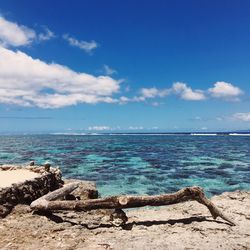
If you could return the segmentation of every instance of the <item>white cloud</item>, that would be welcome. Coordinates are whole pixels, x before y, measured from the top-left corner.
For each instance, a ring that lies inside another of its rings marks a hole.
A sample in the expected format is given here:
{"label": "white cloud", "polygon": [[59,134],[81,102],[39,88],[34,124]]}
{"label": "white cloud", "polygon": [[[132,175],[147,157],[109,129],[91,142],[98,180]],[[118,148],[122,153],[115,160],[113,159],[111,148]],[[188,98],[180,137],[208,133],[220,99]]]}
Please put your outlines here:
{"label": "white cloud", "polygon": [[112,78],[108,76],[100,76],[96,77],[89,74],[76,72],[62,65],[53,63],[49,64],[38,59],[34,59],[26,54],[19,51],[15,52],[6,48],[0,47],[0,103],[13,104],[25,106],[36,106],[42,108],[58,108],[71,105],[75,105],[81,103],[88,103],[92,104],[101,102],[112,103],[118,102],[119,101],[111,96],[119,91],[121,81]]}
{"label": "white cloud", "polygon": [[146,99],[144,97],[140,96],[141,97],[136,96],[129,98],[131,97],[121,96],[119,99],[119,104],[126,104],[130,102],[130,103],[133,102],[144,102]]}
{"label": "white cloud", "polygon": [[[154,87],[152,88],[143,88],[139,90],[140,95],[139,96],[135,96],[131,98],[123,97],[120,98],[120,103],[124,104],[130,102],[143,102],[147,100],[147,99],[151,99],[159,97],[161,98],[167,96],[170,92],[170,90],[168,89],[158,89]],[[152,105],[155,106],[159,106],[159,103],[155,102],[153,102]]]}
{"label": "white cloud", "polygon": [[27,45],[31,43],[36,37],[36,35],[35,31],[27,27],[7,20],[2,16],[0,16],[0,43],[1,45],[6,47],[11,46],[15,47]]}
{"label": "white cloud", "polygon": [[104,71],[106,75],[112,75],[118,72],[114,69],[113,69],[107,65],[102,66],[104,67]]}
{"label": "white cloud", "polygon": [[130,126],[129,125],[128,130],[142,130],[145,128],[142,126]]}
{"label": "white cloud", "polygon": [[153,98],[157,96],[159,92],[159,90],[155,88],[142,88],[140,92],[141,92],[141,95],[146,98]]}
{"label": "white cloud", "polygon": [[207,98],[202,90],[193,90],[184,83],[180,82],[177,82],[173,84],[172,88],[172,92],[178,95],[181,99],[195,101],[205,100]]}
{"label": "white cloud", "polygon": [[[148,99],[158,98],[162,98],[167,96],[171,94],[179,95],[181,99],[194,101],[193,100],[197,101],[206,99],[206,97],[204,93],[204,91],[198,90],[193,90],[184,83],[178,82],[173,84],[171,88],[167,89],[167,88],[163,89],[159,89],[155,87],[149,88],[142,88],[139,93],[141,94],[139,96],[135,96],[131,98],[123,97],[120,98],[120,103],[124,104],[130,102],[144,102]],[[151,103],[151,105],[156,106],[160,106],[158,105],[162,104],[156,101]]]}
{"label": "white cloud", "polygon": [[208,130],[208,128],[206,127],[201,127],[201,130]]}
{"label": "white cloud", "polygon": [[77,47],[83,50],[88,53],[89,53],[93,52],[91,51],[97,48],[98,46],[98,44],[94,41],[93,40],[90,42],[84,41],[80,41],[74,38],[69,36],[68,34],[64,34],[63,37],[71,46]]}
{"label": "white cloud", "polygon": [[45,26],[43,27],[44,29],[44,33],[39,33],[38,38],[40,41],[46,41],[51,39],[55,37],[55,34],[49,29]]}
{"label": "white cloud", "polygon": [[90,128],[89,126],[87,130],[92,131],[102,131],[113,130],[108,126],[90,126]]}
{"label": "white cloud", "polygon": [[243,91],[239,88],[235,86],[230,83],[225,82],[221,81],[222,82],[217,82],[215,83],[213,88],[209,88],[208,91],[211,95],[213,97],[218,98],[222,98],[228,100],[236,101],[239,100],[239,96],[243,94]]}
{"label": "white cloud", "polygon": [[142,97],[147,98],[164,97],[169,94],[169,90],[167,89],[158,89],[154,87],[152,88],[143,88],[140,90],[141,96]]}
{"label": "white cloud", "polygon": [[159,89],[154,87],[150,88],[142,88],[140,91],[140,95],[129,99],[126,101],[135,102],[143,102],[151,98],[164,97],[168,95],[173,94],[179,96],[181,99],[189,101],[201,101],[206,99],[209,97],[208,95],[209,92],[210,96],[224,99],[232,101],[237,101],[239,96],[243,94],[243,91],[237,87],[229,83],[223,82],[215,82],[214,87],[207,90],[197,90],[199,89],[194,90],[185,83],[181,82],[174,82],[171,88]]}
{"label": "white cloud", "polygon": [[246,122],[250,122],[250,112],[248,113],[237,113],[233,114],[232,118],[235,120],[243,121]]}
{"label": "white cloud", "polygon": [[13,46],[12,47],[26,46],[30,44],[35,41],[46,41],[51,39],[55,37],[54,33],[47,27],[43,25],[44,32],[37,34],[34,30],[22,25],[17,24],[17,23],[6,20],[3,16],[0,15],[0,46],[7,47]]}
{"label": "white cloud", "polygon": [[131,101],[131,99],[125,96],[121,96],[119,99],[119,103],[121,104],[125,104]]}
{"label": "white cloud", "polygon": [[146,97],[142,96],[134,96],[134,97],[129,99],[131,103],[132,102],[142,102],[146,101]]}

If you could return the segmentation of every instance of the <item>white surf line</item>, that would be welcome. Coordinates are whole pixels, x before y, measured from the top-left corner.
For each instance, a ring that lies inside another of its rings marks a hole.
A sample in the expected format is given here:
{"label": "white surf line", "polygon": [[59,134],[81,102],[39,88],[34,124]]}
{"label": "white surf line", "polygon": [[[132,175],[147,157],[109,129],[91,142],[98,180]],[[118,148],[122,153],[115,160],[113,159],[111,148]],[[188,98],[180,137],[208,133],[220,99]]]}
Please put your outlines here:
{"label": "white surf line", "polygon": [[208,133],[210,134],[206,133],[207,134],[203,133],[192,133],[189,135],[194,136],[216,136],[219,134],[215,133]]}
{"label": "white surf line", "polygon": [[230,136],[250,136],[250,134],[238,133],[229,133]]}

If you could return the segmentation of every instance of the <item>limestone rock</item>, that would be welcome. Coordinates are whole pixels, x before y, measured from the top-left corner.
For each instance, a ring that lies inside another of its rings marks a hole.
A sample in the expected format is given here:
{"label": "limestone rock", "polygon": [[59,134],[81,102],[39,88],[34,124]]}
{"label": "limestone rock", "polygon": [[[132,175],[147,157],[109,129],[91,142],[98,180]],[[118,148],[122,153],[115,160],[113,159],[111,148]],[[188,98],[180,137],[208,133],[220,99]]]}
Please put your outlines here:
{"label": "limestone rock", "polygon": [[[90,181],[85,181],[74,179],[67,179],[69,180],[64,180],[65,184],[72,182],[76,182],[76,181],[80,182],[80,183],[77,189],[76,189],[70,194],[72,195],[77,199],[81,200],[92,199],[98,198],[98,192],[95,183]],[[69,199],[73,199],[73,197],[71,196],[67,198]]]}

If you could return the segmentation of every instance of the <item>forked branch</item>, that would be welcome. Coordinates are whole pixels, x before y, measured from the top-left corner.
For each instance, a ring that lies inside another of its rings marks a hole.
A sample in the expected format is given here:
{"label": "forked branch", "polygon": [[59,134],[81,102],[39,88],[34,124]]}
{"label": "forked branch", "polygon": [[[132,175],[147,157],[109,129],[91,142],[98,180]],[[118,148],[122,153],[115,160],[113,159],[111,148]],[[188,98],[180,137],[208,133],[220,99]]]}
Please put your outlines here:
{"label": "forked branch", "polygon": [[69,210],[84,211],[98,209],[114,209],[133,208],[147,206],[161,206],[175,204],[191,200],[195,200],[204,205],[208,208],[211,214],[214,219],[220,217],[231,224],[231,225],[235,225],[235,223],[221,212],[205,195],[202,188],[193,186],[195,187],[190,187],[184,188],[174,193],[168,194],[157,195],[149,196],[116,196],[104,198],[88,200],[66,201],[49,201],[41,197],[39,203],[38,199],[31,204],[31,208],[37,210],[53,211],[56,210]]}

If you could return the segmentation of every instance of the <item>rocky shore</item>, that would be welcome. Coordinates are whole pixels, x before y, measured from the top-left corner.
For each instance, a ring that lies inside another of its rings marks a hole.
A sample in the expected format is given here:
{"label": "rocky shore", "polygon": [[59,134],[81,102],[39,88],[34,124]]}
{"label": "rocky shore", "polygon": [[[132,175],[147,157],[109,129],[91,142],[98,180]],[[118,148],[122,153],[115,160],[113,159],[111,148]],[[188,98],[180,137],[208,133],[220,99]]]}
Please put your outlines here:
{"label": "rocky shore", "polygon": [[[8,216],[0,220],[0,249],[74,249],[183,249],[250,249],[250,192],[237,191],[235,192],[227,193],[211,198],[214,203],[236,222],[237,226],[231,226],[227,223],[221,220],[213,220],[206,207],[194,201],[153,209],[135,209],[127,211],[128,221],[125,226],[116,227],[110,217],[112,211],[106,210],[99,210],[87,212],[75,212],[37,213],[31,212],[29,205],[17,205]],[[96,194],[92,185],[90,189],[93,195]],[[75,195],[84,195],[76,191]]]}
{"label": "rocky shore", "polygon": [[57,189],[63,185],[62,177],[61,172],[58,168],[51,168],[49,164],[42,166],[35,166],[33,161],[29,166],[15,165],[6,165],[0,166],[0,218],[5,216],[12,210],[15,205],[20,204],[29,204],[36,199],[44,195],[49,192]]}

